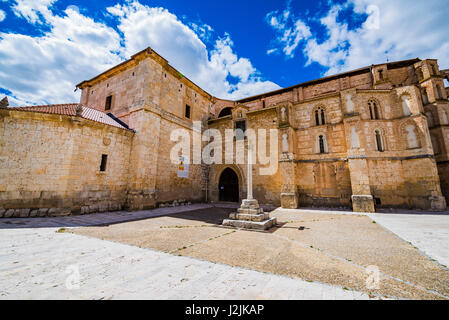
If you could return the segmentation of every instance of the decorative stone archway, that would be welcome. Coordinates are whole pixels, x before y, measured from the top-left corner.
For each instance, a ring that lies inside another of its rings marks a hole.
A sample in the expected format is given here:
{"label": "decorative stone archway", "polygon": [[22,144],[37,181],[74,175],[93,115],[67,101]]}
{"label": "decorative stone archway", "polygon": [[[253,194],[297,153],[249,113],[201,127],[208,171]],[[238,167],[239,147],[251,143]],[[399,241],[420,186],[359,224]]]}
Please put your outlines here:
{"label": "decorative stone archway", "polygon": [[229,168],[224,169],[221,174],[219,180],[218,187],[219,191],[219,201],[232,202],[239,202],[239,181],[237,173],[233,169]]}
{"label": "decorative stone archway", "polygon": [[220,198],[220,181],[222,176],[225,171],[229,172],[233,172],[237,177],[238,182],[237,186],[238,192],[238,199],[234,202],[240,202],[245,196],[244,192],[246,187],[246,181],[242,175],[242,171],[240,167],[236,165],[212,165],[209,176],[210,178],[210,183],[208,187],[208,199],[213,202],[223,201]]}

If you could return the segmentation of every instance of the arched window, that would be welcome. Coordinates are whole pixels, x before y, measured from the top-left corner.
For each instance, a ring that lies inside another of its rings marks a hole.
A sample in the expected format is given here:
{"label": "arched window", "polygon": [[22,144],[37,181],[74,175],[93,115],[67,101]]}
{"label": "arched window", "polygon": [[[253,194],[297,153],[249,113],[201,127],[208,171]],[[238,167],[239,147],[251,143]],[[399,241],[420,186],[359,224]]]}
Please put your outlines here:
{"label": "arched window", "polygon": [[380,130],[375,130],[375,140],[376,150],[380,152],[384,152],[385,150],[384,144],[383,142],[383,138],[382,134]]}
{"label": "arched window", "polygon": [[437,75],[437,73],[435,65],[432,64],[431,67],[432,73],[433,75]]}
{"label": "arched window", "polygon": [[324,134],[320,134],[317,138],[317,152],[321,154],[328,153],[328,149],[327,140]]}
{"label": "arched window", "polygon": [[425,88],[423,88],[422,93],[422,98],[423,102],[425,105],[429,103],[428,95],[427,93],[427,89]]}
{"label": "arched window", "polygon": [[410,100],[408,96],[407,95],[403,95],[402,98],[402,107],[404,116],[408,116],[411,115]]}
{"label": "arched window", "polygon": [[420,145],[416,131],[416,127],[415,126],[410,124],[405,129],[407,137],[407,145],[409,149],[413,149],[421,147],[420,146]]}
{"label": "arched window", "polygon": [[228,116],[232,114],[232,109],[231,107],[227,107],[223,109],[222,109],[218,116],[219,118],[222,117]]}
{"label": "arched window", "polygon": [[315,111],[314,115],[315,117],[315,124],[318,126],[327,124],[326,123],[325,116],[325,112],[323,108],[322,107],[318,107]]}
{"label": "arched window", "polygon": [[380,119],[379,108],[377,102],[374,100],[370,100],[369,99],[368,104],[370,115],[371,120],[378,120]]}
{"label": "arched window", "polygon": [[420,68],[419,67],[416,71],[417,73],[418,81],[419,81],[423,80],[424,76],[423,75],[422,69]]}
{"label": "arched window", "polygon": [[324,136],[320,135],[319,137],[319,141],[320,153],[325,153],[324,138]]}

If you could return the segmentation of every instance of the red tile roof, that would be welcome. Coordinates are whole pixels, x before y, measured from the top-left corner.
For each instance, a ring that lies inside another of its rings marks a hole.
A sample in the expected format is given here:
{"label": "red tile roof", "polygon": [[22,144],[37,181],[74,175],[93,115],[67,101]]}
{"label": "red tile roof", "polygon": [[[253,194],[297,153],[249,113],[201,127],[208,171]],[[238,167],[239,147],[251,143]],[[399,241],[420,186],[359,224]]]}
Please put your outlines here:
{"label": "red tile roof", "polygon": [[[44,113],[64,115],[72,116],[76,116],[77,112],[76,111],[79,104],[75,103],[71,104],[63,104],[47,105],[35,106],[15,107],[10,109],[23,111]],[[82,109],[81,116],[82,118],[109,125],[123,129],[127,129],[119,123],[113,119],[103,112],[98,110],[83,106],[82,105]]]}

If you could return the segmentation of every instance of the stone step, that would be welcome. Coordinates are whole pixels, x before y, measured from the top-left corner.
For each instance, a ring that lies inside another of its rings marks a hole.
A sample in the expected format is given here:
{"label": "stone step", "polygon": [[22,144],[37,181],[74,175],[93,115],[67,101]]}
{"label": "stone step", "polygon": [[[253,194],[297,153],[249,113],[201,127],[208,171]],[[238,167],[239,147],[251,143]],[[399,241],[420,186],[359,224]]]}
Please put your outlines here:
{"label": "stone step", "polygon": [[225,219],[223,222],[223,226],[228,226],[238,228],[247,229],[262,230],[266,230],[272,228],[277,222],[276,218],[272,218],[259,222],[255,221],[235,220],[229,219]]}
{"label": "stone step", "polygon": [[238,210],[237,208],[237,212],[241,214],[250,214],[255,215],[263,213],[263,209],[262,208],[254,209],[247,209],[239,208]]}
{"label": "stone step", "polygon": [[259,222],[270,219],[269,218],[269,214],[267,213],[255,214],[251,214],[232,213],[229,217],[230,219],[248,221],[254,221]]}

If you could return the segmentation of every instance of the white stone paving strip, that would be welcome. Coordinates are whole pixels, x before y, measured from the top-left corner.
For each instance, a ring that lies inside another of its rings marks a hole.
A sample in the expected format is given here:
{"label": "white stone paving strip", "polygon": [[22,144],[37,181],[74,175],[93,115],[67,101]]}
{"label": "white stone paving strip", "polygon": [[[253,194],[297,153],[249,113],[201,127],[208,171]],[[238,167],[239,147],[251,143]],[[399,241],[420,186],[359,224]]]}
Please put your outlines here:
{"label": "white stone paving strip", "polygon": [[443,214],[425,214],[417,212],[412,214],[394,214],[378,213],[369,215],[372,219],[384,227],[397,235],[403,239],[409,242],[431,258],[437,261],[442,265],[449,268],[449,216],[447,213]]}
{"label": "white stone paving strip", "polygon": [[[283,276],[264,273],[236,267],[213,263],[193,258],[177,256],[155,251],[69,233],[57,233],[58,228],[2,228],[0,232],[0,299],[238,299],[370,299],[365,293],[345,290],[340,287],[319,283],[312,283]],[[79,288],[75,287],[77,283],[76,271],[79,271]],[[68,289],[67,284],[73,288]]]}
{"label": "white stone paving strip", "polygon": [[449,211],[438,213],[419,211],[395,209],[390,209],[391,214],[386,212],[374,213],[365,213],[353,212],[345,210],[317,209],[312,208],[294,209],[284,209],[278,208],[277,210],[288,212],[300,213],[304,213],[346,215],[364,215],[369,217],[394,234],[413,245],[430,258],[435,260],[440,263],[443,267],[449,268]]}

